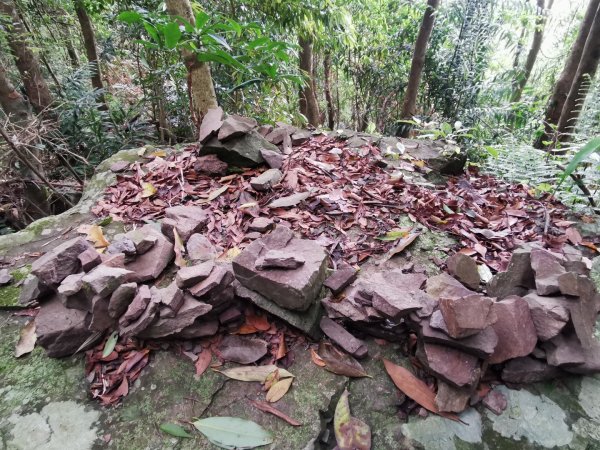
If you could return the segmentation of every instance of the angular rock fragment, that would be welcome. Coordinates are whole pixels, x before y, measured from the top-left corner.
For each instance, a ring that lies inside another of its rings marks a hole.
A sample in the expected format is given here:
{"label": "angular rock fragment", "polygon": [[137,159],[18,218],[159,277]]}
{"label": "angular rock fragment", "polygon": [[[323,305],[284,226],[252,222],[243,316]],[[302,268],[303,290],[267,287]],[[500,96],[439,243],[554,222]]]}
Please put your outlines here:
{"label": "angular rock fragment", "polygon": [[222,161],[215,155],[207,155],[198,157],[194,165],[194,170],[201,174],[206,174],[211,176],[226,175],[228,168],[228,164]]}
{"label": "angular rock fragment", "polygon": [[537,293],[540,295],[549,295],[560,292],[558,281],[558,277],[566,272],[558,257],[546,250],[538,248],[534,248],[531,252],[531,266],[535,274],[535,281]]}
{"label": "angular rock fragment", "polygon": [[359,359],[365,358],[368,354],[368,348],[364,342],[356,338],[343,327],[327,317],[323,317],[320,322],[320,327],[324,334],[344,350],[353,356]]}
{"label": "angular rock fragment", "polygon": [[138,319],[147,308],[147,307],[151,301],[151,292],[149,287],[145,285],[141,285],[138,289],[136,295],[128,306],[126,311],[120,319],[119,323],[121,327],[125,327]]}
{"label": "angular rock fragment", "polygon": [[125,261],[126,259],[124,253],[120,253],[116,254],[100,254],[102,260],[101,264],[107,267],[125,268]]}
{"label": "angular rock fragment", "polygon": [[128,325],[124,326],[119,321],[120,329],[120,334],[122,337],[137,336],[141,334],[145,330],[157,319],[158,308],[159,304],[151,301],[147,305],[147,307],[135,321],[129,323]]}
{"label": "angular rock fragment", "polygon": [[263,233],[270,230],[274,225],[273,220],[265,217],[258,217],[251,222],[249,226],[249,231],[254,231],[258,232]]}
{"label": "angular rock fragment", "polygon": [[147,225],[141,228],[146,233],[150,235],[156,236],[157,240],[154,246],[144,254],[138,256],[135,261],[126,264],[125,268],[133,273],[128,276],[126,281],[141,282],[157,278],[171,261],[174,256],[173,244],[161,233],[152,226]]}
{"label": "angular rock fragment", "polygon": [[237,322],[239,320],[243,317],[243,314],[238,307],[230,307],[220,314],[218,318],[220,323],[224,325]]}
{"label": "angular rock fragment", "polygon": [[261,150],[270,150],[275,152],[279,152],[278,148],[270,143],[257,132],[253,130],[239,137],[231,138],[224,142],[219,141],[216,137],[207,141],[199,150],[200,155],[216,154],[222,161],[237,167],[254,167],[264,162],[264,160],[261,154]]}
{"label": "angular rock fragment", "polygon": [[570,301],[563,297],[546,297],[540,296],[534,293],[531,293],[523,297],[528,302],[532,318],[538,337],[541,341],[546,341],[558,335],[568,322],[569,318],[569,310],[567,306]]}
{"label": "angular rock fragment", "polygon": [[295,128],[291,126],[287,125],[285,126],[281,126],[274,129],[268,134],[265,137],[266,140],[275,145],[279,145],[282,144],[286,136],[290,136],[295,130]]}
{"label": "angular rock fragment", "polygon": [[[298,310],[307,310],[315,301],[325,277],[327,256],[323,248],[314,241],[293,238],[293,233],[284,227],[277,227],[271,234],[261,239],[255,240],[239,254],[233,262],[233,269],[236,277],[243,285],[260,293],[284,308]],[[284,249],[286,253],[304,259],[305,263],[301,266],[294,270],[280,270],[276,269],[258,270],[255,262],[268,251]]]}
{"label": "angular rock fragment", "polygon": [[135,258],[136,254],[136,246],[132,240],[124,236],[119,239],[114,241],[110,244],[106,250],[107,254],[114,254],[123,253],[125,256],[127,262]]}
{"label": "angular rock fragment", "polygon": [[416,301],[418,301],[421,306],[422,307],[415,312],[419,318],[425,318],[430,317],[439,304],[439,300],[434,298],[428,294],[424,291],[418,290],[413,293],[413,296]]}
{"label": "angular rock fragment", "polygon": [[208,219],[208,215],[201,206],[176,206],[165,209],[165,219],[162,220],[161,227],[162,233],[169,238],[173,237],[173,229],[176,229],[181,239],[185,243],[195,233],[199,232],[205,225]]}
{"label": "angular rock fragment", "polygon": [[452,412],[459,413],[465,410],[471,395],[469,389],[458,388],[439,380],[438,385],[438,390],[435,399],[435,403],[439,410],[443,412]]}
{"label": "angular rock fragment", "polygon": [[150,250],[156,243],[158,239],[156,235],[146,233],[144,228],[140,228],[127,232],[124,236],[133,242],[135,247],[135,251],[137,255],[143,254]]}
{"label": "angular rock fragment", "polygon": [[501,374],[501,379],[506,382],[511,383],[517,383],[528,384],[553,379],[561,375],[561,371],[556,367],[551,366],[542,361],[527,356],[512,359],[507,362]]}
{"label": "angular rock fragment", "polygon": [[32,268],[31,273],[36,276],[43,283],[48,286],[57,286],[65,278],[70,275],[79,271],[81,266],[78,256],[86,250],[94,247],[82,237],[77,237],[61,244],[45,254],[32,263]]}
{"label": "angular rock fragment", "polygon": [[314,339],[318,339],[322,335],[318,324],[322,314],[322,305],[318,302],[313,303],[307,311],[294,311],[283,308],[258,293],[243,286],[236,280],[233,284],[235,289],[235,296],[243,302],[250,301],[255,305],[281,319],[293,327],[299,329],[307,335]]}
{"label": "angular rock fragment", "polygon": [[578,274],[573,272],[566,272],[558,277],[558,283],[560,292],[564,295],[577,296],[579,295]]}
{"label": "angular rock fragment", "polygon": [[162,317],[173,317],[177,315],[184,302],[184,294],[182,290],[178,288],[177,283],[173,282],[168,287],[160,289],[155,287],[151,288],[152,301],[159,303],[161,307],[164,306],[171,312],[163,312]]}
{"label": "angular rock fragment", "polygon": [[507,408],[507,400],[503,393],[497,390],[493,389],[485,396],[482,402],[484,406],[494,413],[494,414],[499,415]]}
{"label": "angular rock fragment", "polygon": [[100,265],[82,277],[81,280],[84,286],[100,297],[104,297],[108,296],[117,289],[131,272],[128,270],[120,268],[109,267],[102,265]]}
{"label": "angular rock fragment", "polygon": [[449,335],[455,339],[459,339],[473,335],[478,333],[496,321],[496,315],[492,306],[494,302],[491,299],[479,294],[473,294],[459,298],[448,298],[440,297],[439,302],[439,306],[447,328]]}
{"label": "angular rock fragment", "polygon": [[275,249],[267,250],[267,251],[257,259],[255,265],[258,270],[276,269],[291,270],[296,269],[304,264],[305,260],[300,256],[292,254],[285,250]]}
{"label": "angular rock fragment", "polygon": [[481,374],[481,370],[478,358],[472,355],[465,353],[453,348],[435,344],[423,343],[419,347],[416,355],[429,372],[455,387],[472,387],[476,385],[479,380]]}
{"label": "angular rock fragment", "polygon": [[267,344],[265,341],[258,339],[253,339],[246,337],[231,335],[227,335],[222,339],[219,349],[221,355],[224,360],[244,364],[254,363],[267,354]]}
{"label": "angular rock fragment", "polygon": [[19,297],[18,304],[24,306],[29,306],[37,302],[52,293],[52,289],[44,284],[33,274],[29,274],[24,280]]}
{"label": "angular rock fragment", "polygon": [[258,126],[258,122],[254,119],[237,115],[229,115],[223,122],[218,133],[218,141],[226,141],[232,138],[242,136]]}
{"label": "angular rock fragment", "polygon": [[528,289],[535,288],[534,273],[531,267],[531,261],[530,254],[533,247],[530,243],[516,249],[513,253],[506,271],[496,274],[488,284],[487,288],[487,292],[490,297],[496,297],[501,300],[511,295],[524,295]]}
{"label": "angular rock fragment", "polygon": [[464,297],[475,293],[462,285],[459,281],[444,272],[441,274],[428,278],[426,282],[426,287],[425,289],[428,294],[435,298],[443,297],[448,299]]}
{"label": "angular rock fragment", "polygon": [[206,320],[202,317],[197,320],[191,325],[185,328],[181,331],[170,337],[175,337],[183,339],[192,339],[215,335],[219,329],[219,324],[218,320]]}
{"label": "angular rock fragment", "polygon": [[312,132],[308,130],[302,129],[298,129],[300,130],[297,130],[291,134],[291,142],[293,146],[298,146],[310,139],[312,135]]}
{"label": "angular rock fragment", "polygon": [[507,298],[494,304],[494,308],[497,318],[496,322],[492,326],[498,337],[498,343],[494,352],[489,359],[489,364],[497,364],[513,358],[529,355],[535,347],[537,342],[537,333],[531,315],[528,304],[523,298],[515,296],[510,296]]}
{"label": "angular rock fragment", "polygon": [[119,286],[112,294],[109,301],[108,310],[109,316],[116,319],[123,315],[132,301],[137,291],[137,283],[124,283]]}
{"label": "angular rock fragment", "polygon": [[251,187],[256,191],[263,192],[270,190],[274,186],[278,184],[282,177],[282,172],[278,169],[269,169],[264,172],[258,176],[251,179],[250,182]]}
{"label": "angular rock fragment", "polygon": [[72,355],[91,336],[92,332],[88,328],[89,319],[87,313],[83,311],[75,309],[68,309],[54,296],[48,300],[40,310],[35,319],[37,339],[37,343],[42,346],[50,357],[60,357]]}
{"label": "angular rock fragment", "polygon": [[449,273],[467,287],[473,289],[478,289],[480,282],[480,277],[477,266],[476,261],[472,258],[462,253],[454,253],[446,262]]}
{"label": "angular rock fragment", "polygon": [[181,289],[189,288],[199,283],[207,278],[211,273],[215,265],[213,261],[207,261],[197,265],[184,267],[180,268],[175,279],[177,286]]}
{"label": "angular rock fragment", "polygon": [[598,342],[594,337],[595,328],[600,302],[600,296],[592,279],[584,276],[579,276],[577,281],[579,299],[575,299],[568,303],[572,322],[576,333],[583,348],[591,348]]}
{"label": "angular rock fragment", "polygon": [[199,298],[209,294],[212,290],[218,291],[222,290],[233,282],[234,278],[233,274],[226,268],[222,266],[215,266],[206,278],[197,284],[189,288],[189,292],[195,297]]}
{"label": "angular rock fragment", "polygon": [[546,359],[549,365],[557,367],[562,367],[582,364],[585,362],[585,358],[582,346],[579,340],[575,334],[559,334],[550,340],[545,342],[542,346],[546,353]]}
{"label": "angular rock fragment", "polygon": [[188,257],[193,261],[198,262],[202,262],[214,259],[216,258],[218,252],[214,245],[204,236],[200,234],[193,234],[188,240],[186,244],[186,249]]}
{"label": "angular rock fragment", "polygon": [[199,129],[199,141],[202,145],[204,143],[213,136],[217,134],[223,123],[223,111],[221,107],[217,107],[208,110],[202,119]]}
{"label": "angular rock fragment", "polygon": [[193,324],[200,317],[205,315],[212,309],[211,305],[199,301],[187,293],[183,298],[182,303],[176,315],[172,317],[161,317],[136,335],[146,339],[153,338],[164,338],[178,333]]}
{"label": "angular rock fragment", "polygon": [[109,314],[108,310],[109,306],[109,298],[97,296],[94,296],[91,302],[92,303],[91,314],[91,320],[89,326],[89,330],[100,331],[104,331],[112,327],[117,322]]}
{"label": "angular rock fragment", "polygon": [[402,273],[401,270],[395,270],[384,273],[374,273],[360,279],[357,283],[357,289],[355,298],[360,302],[361,298],[369,300],[369,306],[373,306],[376,310],[395,320],[407,315],[414,311],[420,309],[423,305],[420,289],[427,277],[423,274],[412,273],[406,274]]}
{"label": "angular rock fragment", "polygon": [[336,271],[325,280],[324,286],[330,289],[334,295],[340,294],[344,289],[355,281],[357,277],[357,272],[355,268],[344,262],[342,262],[338,267]]}
{"label": "angular rock fragment", "polygon": [[263,137],[268,135],[269,133],[273,131],[274,127],[271,125],[267,124],[263,124],[258,127],[257,132],[263,136]]}
{"label": "angular rock fragment", "polygon": [[65,307],[77,309],[84,311],[91,311],[92,303],[91,304],[92,295],[90,291],[83,290],[83,278],[86,274],[82,272],[80,273],[67,276],[57,288],[58,298]]}
{"label": "angular rock fragment", "polygon": [[101,256],[94,248],[90,247],[77,256],[80,262],[82,270],[85,272],[88,272],[100,264],[101,264],[102,260]]}
{"label": "angular rock fragment", "polygon": [[260,152],[261,155],[266,162],[269,167],[273,169],[281,169],[286,158],[287,157],[278,151],[263,149]]}

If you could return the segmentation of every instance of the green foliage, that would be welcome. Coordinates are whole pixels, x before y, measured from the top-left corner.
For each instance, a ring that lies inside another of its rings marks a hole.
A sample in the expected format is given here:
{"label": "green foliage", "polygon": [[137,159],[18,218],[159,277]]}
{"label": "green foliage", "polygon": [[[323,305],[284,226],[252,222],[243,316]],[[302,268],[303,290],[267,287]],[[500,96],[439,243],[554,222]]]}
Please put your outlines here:
{"label": "green foliage", "polygon": [[559,188],[566,178],[573,174],[579,165],[584,161],[592,154],[600,151],[600,136],[591,140],[579,150],[574,154],[571,160],[568,165],[563,172],[555,189],[555,190]]}

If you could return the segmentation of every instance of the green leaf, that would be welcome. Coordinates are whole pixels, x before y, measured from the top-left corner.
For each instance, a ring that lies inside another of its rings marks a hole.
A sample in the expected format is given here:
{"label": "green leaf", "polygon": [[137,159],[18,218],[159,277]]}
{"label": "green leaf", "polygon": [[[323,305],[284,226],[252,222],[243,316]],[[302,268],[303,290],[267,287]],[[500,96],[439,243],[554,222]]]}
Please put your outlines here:
{"label": "green leaf", "polygon": [[117,17],[117,19],[124,22],[129,24],[133,24],[141,21],[142,20],[142,16],[138,13],[133,11],[122,11]]}
{"label": "green leaf", "polygon": [[187,432],[184,428],[176,424],[168,423],[164,423],[159,426],[161,431],[176,437],[185,438],[192,438],[193,436]]}
{"label": "green leaf", "polygon": [[110,355],[113,351],[116,345],[119,336],[117,331],[114,331],[107,340],[104,347],[102,355],[102,358],[105,358]]}
{"label": "green leaf", "polygon": [[452,126],[448,123],[445,122],[441,124],[441,131],[446,135],[451,134],[452,132]]}
{"label": "green leaf", "polygon": [[156,29],[152,24],[148,22],[144,22],[143,25],[145,29],[148,34],[156,43],[160,44],[160,38],[158,33]]}
{"label": "green leaf", "polygon": [[196,24],[195,25],[197,30],[198,30],[202,29],[209,19],[209,15],[202,11],[201,11],[196,14],[195,19]]}
{"label": "green leaf", "polygon": [[181,31],[178,24],[174,22],[170,22],[162,29],[165,39],[165,45],[170,49],[174,49],[177,45],[182,35]]}
{"label": "green leaf", "polygon": [[230,51],[232,50],[228,43],[227,42],[223,37],[212,33],[208,33],[207,36],[208,36],[214,40],[216,42],[225,48]]}
{"label": "green leaf", "polygon": [[394,230],[387,232],[384,236],[378,237],[377,238],[378,240],[387,241],[395,241],[402,238],[406,237],[409,233],[410,230]]}
{"label": "green leaf", "polygon": [[196,428],[212,443],[220,448],[231,449],[250,449],[272,443],[273,439],[272,435],[259,425],[254,422],[239,418],[233,417],[212,417],[199,420],[193,423]]}
{"label": "green leaf", "polygon": [[499,154],[497,150],[493,147],[489,146],[486,146],[484,147],[487,152],[494,157],[498,157]]}
{"label": "green leaf", "polygon": [[573,157],[571,161],[563,172],[555,189],[555,193],[557,190],[567,177],[571,175],[576,169],[579,164],[586,159],[590,155],[595,152],[600,151],[600,136],[591,140],[578,151]]}

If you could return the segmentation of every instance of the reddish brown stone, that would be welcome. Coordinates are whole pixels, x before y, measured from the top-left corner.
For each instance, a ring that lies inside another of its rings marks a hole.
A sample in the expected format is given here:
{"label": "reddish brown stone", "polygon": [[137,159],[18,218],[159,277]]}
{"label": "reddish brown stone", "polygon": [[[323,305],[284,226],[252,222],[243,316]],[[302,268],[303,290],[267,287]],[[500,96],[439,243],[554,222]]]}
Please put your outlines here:
{"label": "reddish brown stone", "polygon": [[159,231],[150,225],[142,227],[143,232],[156,236],[157,240],[155,245],[145,253],[137,256],[136,260],[126,264],[125,268],[133,272],[127,277],[126,281],[141,282],[157,278],[172,260],[174,256],[173,244]]}
{"label": "reddish brown stone", "polygon": [[78,257],[83,271],[88,273],[92,269],[97,266],[102,262],[102,258],[95,248],[91,247],[81,253]]}
{"label": "reddish brown stone", "polygon": [[468,389],[458,388],[439,380],[438,385],[438,390],[435,399],[435,403],[439,410],[443,412],[450,412],[459,413],[465,410],[468,405],[468,402],[470,398],[470,390]]}
{"label": "reddish brown stone", "polygon": [[208,215],[201,206],[176,206],[165,209],[165,219],[163,219],[161,226],[162,233],[170,239],[173,239],[173,228],[175,228],[184,243],[195,233],[199,232],[205,225],[208,219]]}
{"label": "reddish brown stone", "polygon": [[268,250],[256,260],[255,267],[260,270],[277,269],[292,270],[302,266],[305,262],[304,258],[295,254],[290,253],[289,251],[277,249]]}
{"label": "reddish brown stone", "polygon": [[563,295],[578,296],[579,292],[578,274],[574,272],[566,272],[558,277],[558,283],[560,291]]}
{"label": "reddish brown stone", "polygon": [[145,285],[141,285],[138,289],[136,294],[133,300],[132,300],[123,316],[120,318],[119,323],[122,327],[126,326],[138,319],[146,309],[151,300],[151,292],[149,287]]}
{"label": "reddish brown stone", "polygon": [[480,282],[480,277],[477,266],[476,261],[472,258],[462,253],[454,253],[446,262],[449,273],[467,287],[473,289],[478,289]]}
{"label": "reddish brown stone", "polygon": [[567,306],[570,301],[563,297],[546,297],[540,296],[535,293],[531,293],[522,298],[528,302],[533,322],[535,326],[538,338],[542,341],[546,341],[558,335],[568,322],[569,318],[569,310]]}
{"label": "reddish brown stone", "polygon": [[152,286],[151,290],[152,300],[169,309],[172,312],[163,312],[162,317],[173,317],[177,315],[184,302],[184,295],[183,291],[179,289],[176,283],[172,282],[168,287],[160,289]]}
{"label": "reddish brown stone", "polygon": [[489,363],[494,364],[500,363],[510,359],[522,356],[526,356],[532,352],[536,345],[537,341],[537,333],[531,315],[528,304],[523,298],[515,296],[511,296],[494,304],[494,309],[497,317],[497,321],[492,326],[498,337],[498,343],[494,352],[489,359]]}
{"label": "reddish brown stone", "polygon": [[200,234],[193,234],[186,243],[186,249],[188,257],[193,261],[198,262],[202,262],[215,259],[218,253],[217,248],[204,236]]}
{"label": "reddish brown stone", "polygon": [[[461,339],[454,339],[448,336],[445,332],[434,329],[427,322],[426,320],[421,321],[420,338],[425,342],[441,344],[455,348],[483,359],[489,357],[494,351],[498,342],[498,338],[493,328],[489,327],[477,334]],[[435,311],[430,320],[433,320],[434,315],[439,312]],[[439,315],[443,324],[443,319],[440,312]]]}
{"label": "reddish brown stone", "polygon": [[125,338],[131,336],[137,336],[146,329],[157,319],[158,307],[159,304],[152,301],[150,301],[146,308],[138,318],[133,322],[126,326],[122,326],[120,323],[120,335]]}
{"label": "reddish brown stone", "polygon": [[478,358],[460,351],[453,348],[435,344],[424,343],[419,346],[417,356],[429,372],[455,387],[474,387],[479,380],[481,374],[481,370]]}
{"label": "reddish brown stone", "polygon": [[558,277],[566,272],[564,268],[561,264],[561,260],[555,255],[546,250],[538,248],[534,248],[531,252],[531,266],[535,273],[535,281],[537,293],[540,295],[550,295],[560,292],[558,281]]}
{"label": "reddish brown stone", "polygon": [[559,367],[578,365],[585,363],[585,358],[582,345],[575,334],[560,334],[543,344],[543,348],[546,353],[546,359],[549,365]]}
{"label": "reddish brown stone", "polygon": [[120,285],[112,294],[109,301],[108,312],[111,318],[119,318],[123,314],[124,314],[135,295],[137,290],[137,283],[126,283]]}
{"label": "reddish brown stone", "polygon": [[441,273],[441,274],[428,278],[426,282],[426,292],[434,298],[438,298],[442,297],[447,298],[461,298],[475,293],[462,285],[459,281],[455,279],[446,273]]}
{"label": "reddish brown stone", "polygon": [[228,164],[220,160],[217,155],[212,154],[198,157],[194,164],[194,168],[197,172],[201,174],[205,174],[213,176],[223,175],[227,174]]}
{"label": "reddish brown stone", "polygon": [[192,339],[215,335],[219,330],[219,324],[218,320],[205,320],[201,317],[191,325],[185,328],[181,331],[172,336],[183,339]]}
{"label": "reddish brown stone", "polygon": [[496,316],[494,310],[492,300],[480,294],[472,294],[467,296],[459,298],[448,298],[440,297],[439,302],[439,306],[446,325],[448,334],[454,338],[459,339],[473,335],[478,333],[496,321]]}
{"label": "reddish brown stone", "polygon": [[530,255],[533,244],[525,244],[514,251],[512,255],[506,271],[496,274],[488,284],[487,289],[487,295],[501,300],[511,295],[524,295],[528,289],[535,288],[534,273],[531,267],[531,260]]}
{"label": "reddish brown stone", "polygon": [[99,265],[81,278],[82,285],[95,294],[101,297],[106,297],[113,293],[131,273],[130,271],[122,268],[110,267],[103,265]]}
{"label": "reddish brown stone", "polygon": [[180,268],[175,278],[178,288],[185,289],[196,285],[207,278],[214,268],[214,261],[207,261],[197,265],[184,267]]}
{"label": "reddish brown stone", "polygon": [[325,280],[324,286],[330,289],[334,295],[338,295],[348,286],[356,280],[357,276],[357,272],[355,268],[348,264],[342,261],[339,265],[336,271]]}
{"label": "reddish brown stone", "polygon": [[207,278],[190,288],[189,291],[193,296],[199,298],[211,293],[212,290],[219,292],[232,283],[235,278],[229,269],[222,266],[215,266],[212,270]]}
{"label": "reddish brown stone", "polygon": [[109,298],[96,296],[92,299],[92,304],[91,319],[89,327],[90,330],[100,331],[104,331],[114,326],[117,321],[111,317],[108,310],[109,306]]}
{"label": "reddish brown stone", "polygon": [[487,408],[495,414],[500,415],[507,407],[507,400],[505,396],[500,391],[493,389],[485,396],[482,403]]}
{"label": "reddish brown stone", "polygon": [[264,217],[258,217],[251,222],[249,226],[249,231],[254,231],[258,232],[263,233],[270,230],[275,225],[272,219]]}
{"label": "reddish brown stone", "polygon": [[260,152],[262,157],[270,168],[281,169],[286,158],[286,156],[278,152],[271,150],[266,149],[262,149]]}
{"label": "reddish brown stone", "polygon": [[70,240],[59,245],[36,260],[32,264],[31,273],[36,276],[43,283],[48,286],[57,286],[69,275],[76,273],[80,270],[81,266],[79,255],[90,248],[92,248],[91,244],[81,237]]}
{"label": "reddish brown stone", "polygon": [[545,362],[527,356],[513,359],[508,361],[504,367],[501,376],[502,380],[509,383],[517,383],[528,384],[553,379],[561,375],[561,371],[557,368],[549,365]]}
{"label": "reddish brown stone", "polygon": [[222,324],[226,324],[233,323],[241,319],[243,315],[239,308],[235,307],[230,307],[220,314],[219,315],[219,322]]}
{"label": "reddish brown stone", "polygon": [[356,358],[362,359],[368,355],[368,348],[364,342],[356,338],[340,325],[327,317],[323,317],[320,322],[320,327],[324,334],[328,336],[332,341]]}
{"label": "reddish brown stone", "polygon": [[250,364],[255,362],[267,354],[267,344],[265,341],[242,336],[228,335],[223,338],[219,347],[220,354],[224,360],[244,364]]}
{"label": "reddish brown stone", "polygon": [[203,118],[201,124],[199,128],[199,142],[202,144],[209,140],[213,136],[217,134],[223,123],[223,112],[222,108],[218,107],[217,108],[209,109]]}
{"label": "reddish brown stone", "polygon": [[258,126],[257,121],[254,119],[237,115],[229,115],[223,122],[219,130],[218,137],[218,141],[225,141],[232,138],[242,136]]}

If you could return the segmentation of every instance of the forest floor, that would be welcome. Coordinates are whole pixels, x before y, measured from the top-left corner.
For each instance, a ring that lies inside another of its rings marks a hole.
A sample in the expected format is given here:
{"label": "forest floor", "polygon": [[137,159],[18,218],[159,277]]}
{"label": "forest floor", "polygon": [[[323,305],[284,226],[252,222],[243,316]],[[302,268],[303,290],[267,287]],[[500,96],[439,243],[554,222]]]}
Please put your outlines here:
{"label": "forest floor", "polygon": [[[293,388],[277,404],[277,408],[303,425],[295,427],[276,417],[256,409],[250,401],[264,399],[261,384],[232,380],[211,369],[196,377],[194,363],[184,355],[171,351],[154,351],[149,364],[129,389],[129,394],[117,406],[103,407],[88,396],[88,386],[84,376],[84,359],[80,356],[52,359],[39,347],[26,357],[14,358],[14,351],[21,329],[30,318],[16,315],[11,311],[0,312],[0,441],[5,449],[161,449],[216,448],[198,433],[191,439],[180,439],[163,433],[158,427],[165,422],[185,424],[197,418],[220,416],[242,417],[256,422],[272,433],[274,441],[268,448],[296,450],[333,448],[332,416],[344,388],[349,390],[352,415],[366,422],[372,430],[372,449],[422,448],[428,450],[501,449],[532,449],[555,448],[581,450],[600,449],[600,377],[569,376],[556,380],[528,385],[524,388],[495,386],[508,399],[508,408],[497,416],[480,403],[462,413],[458,423],[433,414],[411,415],[405,420],[398,416],[398,390],[386,372],[382,362],[383,357],[405,368],[411,368],[411,359],[403,356],[399,344],[366,339],[370,357],[362,364],[370,378],[353,379],[328,372],[314,363],[306,341],[299,340],[287,350],[296,356],[289,369],[295,376]],[[95,206],[103,191],[117,179],[108,167],[121,160],[132,161],[139,159],[138,151],[132,150],[119,154],[100,165],[79,206],[60,216],[44,219],[11,239],[0,239],[0,253],[17,265],[26,267],[31,258],[76,234],[78,225],[92,221],[91,207]],[[424,264],[435,273],[432,258],[440,258],[453,241],[449,234],[424,230],[410,249],[413,261]],[[402,267],[407,261],[401,255],[385,262],[379,269],[384,270]],[[103,228],[107,239],[122,231],[123,224],[115,221]],[[19,293],[1,288],[0,300],[7,302]]]}

